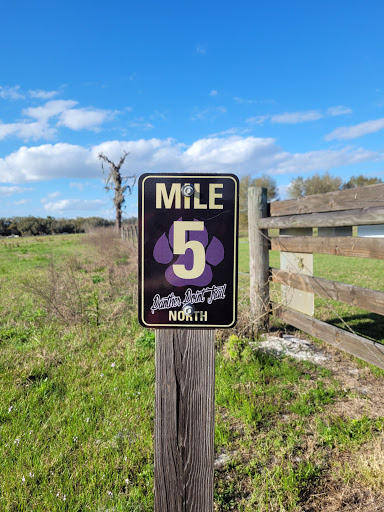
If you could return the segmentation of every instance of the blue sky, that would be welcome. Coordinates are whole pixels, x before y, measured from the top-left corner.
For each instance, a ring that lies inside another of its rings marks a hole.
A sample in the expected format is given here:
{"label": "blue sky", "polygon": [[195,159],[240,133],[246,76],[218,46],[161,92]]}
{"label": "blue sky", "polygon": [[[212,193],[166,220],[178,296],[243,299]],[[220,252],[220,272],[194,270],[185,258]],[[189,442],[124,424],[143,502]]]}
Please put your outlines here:
{"label": "blue sky", "polygon": [[[103,188],[103,175],[97,155],[101,150],[113,160],[118,160],[125,150],[129,152],[123,173],[139,175],[144,172],[235,172],[238,176],[268,174],[276,178],[282,199],[292,178],[328,171],[347,180],[351,175],[362,174],[384,178],[384,32],[382,28],[384,5],[381,1],[243,1],[231,2],[143,1],[139,2],[68,0],[64,3],[3,0],[0,26],[0,217],[30,215],[62,217],[99,215],[113,218],[112,201]],[[127,201],[126,216],[136,214],[137,190]]]}

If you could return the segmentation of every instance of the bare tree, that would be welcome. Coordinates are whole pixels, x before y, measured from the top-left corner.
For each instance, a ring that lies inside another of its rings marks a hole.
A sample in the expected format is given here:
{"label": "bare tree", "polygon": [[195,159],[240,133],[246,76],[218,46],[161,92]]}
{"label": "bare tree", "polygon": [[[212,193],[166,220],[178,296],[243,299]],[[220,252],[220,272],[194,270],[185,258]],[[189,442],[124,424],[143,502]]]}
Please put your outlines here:
{"label": "bare tree", "polygon": [[[115,228],[120,234],[122,221],[122,209],[125,202],[125,192],[132,193],[132,189],[136,181],[136,175],[128,176],[121,176],[121,168],[125,160],[129,153],[124,151],[124,155],[120,159],[118,165],[113,162],[105,155],[101,152],[98,156],[102,163],[102,168],[104,173],[104,163],[109,164],[109,172],[106,181],[105,189],[108,191],[113,190],[114,194],[113,202],[116,210],[116,221]],[[132,185],[127,184],[128,180],[133,180]]]}

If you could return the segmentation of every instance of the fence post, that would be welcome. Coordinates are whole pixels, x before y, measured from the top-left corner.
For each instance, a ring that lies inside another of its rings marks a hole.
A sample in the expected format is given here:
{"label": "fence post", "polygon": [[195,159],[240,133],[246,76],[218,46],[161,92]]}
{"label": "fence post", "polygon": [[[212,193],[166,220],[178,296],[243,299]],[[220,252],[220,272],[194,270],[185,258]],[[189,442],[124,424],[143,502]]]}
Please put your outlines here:
{"label": "fence post", "polygon": [[254,334],[264,330],[268,330],[270,302],[269,295],[269,251],[268,230],[259,230],[258,225],[259,219],[268,216],[267,188],[251,187],[248,190],[248,221],[249,243],[250,269],[250,302],[251,316],[254,320],[253,325],[253,329]]}

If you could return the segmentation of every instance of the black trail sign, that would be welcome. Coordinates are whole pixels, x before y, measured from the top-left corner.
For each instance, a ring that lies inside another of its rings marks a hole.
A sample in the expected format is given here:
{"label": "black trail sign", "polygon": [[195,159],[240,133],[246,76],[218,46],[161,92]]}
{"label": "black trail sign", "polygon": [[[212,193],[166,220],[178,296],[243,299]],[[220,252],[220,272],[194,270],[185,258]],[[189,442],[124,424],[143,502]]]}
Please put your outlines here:
{"label": "black trail sign", "polygon": [[230,328],[236,323],[237,305],[238,207],[238,178],[231,174],[143,174],[139,181],[139,322],[146,327],[178,327]]}

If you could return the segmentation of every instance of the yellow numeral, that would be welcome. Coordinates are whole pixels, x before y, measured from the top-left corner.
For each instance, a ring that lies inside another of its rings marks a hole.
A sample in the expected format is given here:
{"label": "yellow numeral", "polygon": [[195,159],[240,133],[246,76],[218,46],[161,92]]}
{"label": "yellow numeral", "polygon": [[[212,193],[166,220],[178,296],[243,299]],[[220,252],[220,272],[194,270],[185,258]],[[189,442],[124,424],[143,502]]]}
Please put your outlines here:
{"label": "yellow numeral", "polygon": [[182,279],[194,279],[199,277],[203,274],[205,267],[205,250],[203,245],[200,241],[191,240],[185,243],[186,237],[186,231],[204,231],[204,221],[174,221],[174,254],[178,255],[182,255],[186,253],[187,249],[191,249],[193,252],[193,267],[189,270],[186,269],[185,265],[177,264],[173,264],[173,269],[176,276]]}

